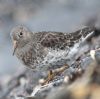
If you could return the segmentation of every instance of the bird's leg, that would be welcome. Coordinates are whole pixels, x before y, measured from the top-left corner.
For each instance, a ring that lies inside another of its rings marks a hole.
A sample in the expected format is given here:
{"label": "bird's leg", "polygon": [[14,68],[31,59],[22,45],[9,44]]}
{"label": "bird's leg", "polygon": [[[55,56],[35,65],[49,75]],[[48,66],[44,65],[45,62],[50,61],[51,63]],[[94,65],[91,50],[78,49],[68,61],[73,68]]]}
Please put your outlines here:
{"label": "bird's leg", "polygon": [[65,65],[60,68],[54,69],[53,72],[55,75],[58,75],[62,73],[62,71],[63,73],[65,69],[66,70],[69,66],[67,64]]}
{"label": "bird's leg", "polygon": [[54,77],[53,71],[51,69],[49,72],[48,70],[48,74],[47,77],[43,83],[41,84],[43,85],[48,84]]}
{"label": "bird's leg", "polygon": [[59,75],[70,66],[66,65],[64,65],[63,67],[52,70],[49,71],[48,74],[47,78],[42,85],[44,85],[48,83],[53,80],[56,75]]}

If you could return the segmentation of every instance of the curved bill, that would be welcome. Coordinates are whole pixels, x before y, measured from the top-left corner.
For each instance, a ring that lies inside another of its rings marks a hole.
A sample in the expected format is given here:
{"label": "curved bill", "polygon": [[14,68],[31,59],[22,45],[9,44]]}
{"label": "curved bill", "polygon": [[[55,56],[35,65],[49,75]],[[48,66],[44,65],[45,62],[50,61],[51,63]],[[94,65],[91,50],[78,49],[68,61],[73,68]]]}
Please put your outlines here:
{"label": "curved bill", "polygon": [[14,55],[17,48],[17,41],[15,39],[13,42],[13,55]]}

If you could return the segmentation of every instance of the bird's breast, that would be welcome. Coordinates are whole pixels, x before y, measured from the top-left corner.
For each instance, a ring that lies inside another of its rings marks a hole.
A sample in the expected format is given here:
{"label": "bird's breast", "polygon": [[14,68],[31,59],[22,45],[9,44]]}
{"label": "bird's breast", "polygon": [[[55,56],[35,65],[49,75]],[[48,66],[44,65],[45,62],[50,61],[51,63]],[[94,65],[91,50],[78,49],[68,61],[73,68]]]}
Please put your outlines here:
{"label": "bird's breast", "polygon": [[36,56],[36,52],[34,51],[32,47],[28,48],[27,49],[25,48],[21,49],[23,48],[17,50],[16,53],[17,58],[26,66],[30,68],[34,68],[36,63],[37,64],[38,64]]}

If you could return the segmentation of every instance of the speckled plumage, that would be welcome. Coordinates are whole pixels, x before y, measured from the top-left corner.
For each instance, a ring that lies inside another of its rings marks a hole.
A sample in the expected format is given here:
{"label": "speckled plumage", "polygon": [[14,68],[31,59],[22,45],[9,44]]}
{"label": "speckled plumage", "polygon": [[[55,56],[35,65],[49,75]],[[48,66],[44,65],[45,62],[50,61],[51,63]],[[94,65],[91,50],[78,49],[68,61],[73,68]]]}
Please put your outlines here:
{"label": "speckled plumage", "polygon": [[[42,63],[42,62],[46,56],[47,56],[48,52],[49,49],[58,50],[64,50],[68,48],[69,49],[70,49],[77,43],[82,42],[83,38],[86,38],[85,42],[90,42],[91,40],[91,36],[95,35],[95,28],[93,27],[86,27],[82,29],[72,33],[53,32],[44,32],[46,31],[41,32],[33,33],[27,28],[23,26],[18,26],[16,27],[12,30],[11,35],[12,41],[16,41],[17,43],[15,51],[15,53],[19,60],[21,60],[25,66],[26,65],[28,67],[33,69],[37,67],[37,65],[43,64]],[[91,35],[88,34],[92,34],[93,35]],[[45,68],[44,65],[43,68]],[[88,36],[86,35],[90,35],[89,36]]]}

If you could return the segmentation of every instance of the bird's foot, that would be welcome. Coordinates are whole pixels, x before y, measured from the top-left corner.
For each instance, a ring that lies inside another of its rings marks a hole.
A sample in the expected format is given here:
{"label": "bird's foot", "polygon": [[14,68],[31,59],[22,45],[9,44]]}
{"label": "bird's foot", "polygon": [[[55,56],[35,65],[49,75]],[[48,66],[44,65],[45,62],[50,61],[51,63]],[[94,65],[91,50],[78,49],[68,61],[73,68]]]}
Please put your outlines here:
{"label": "bird's foot", "polygon": [[54,69],[53,72],[55,75],[59,75],[63,73],[61,72],[64,72],[69,66],[67,64],[65,65],[60,68]]}
{"label": "bird's foot", "polygon": [[54,79],[55,76],[58,75],[63,74],[61,73],[65,71],[63,70],[66,70],[69,66],[68,65],[64,65],[63,67],[52,70],[51,69],[48,73],[47,79],[41,84],[43,85],[47,84]]}

